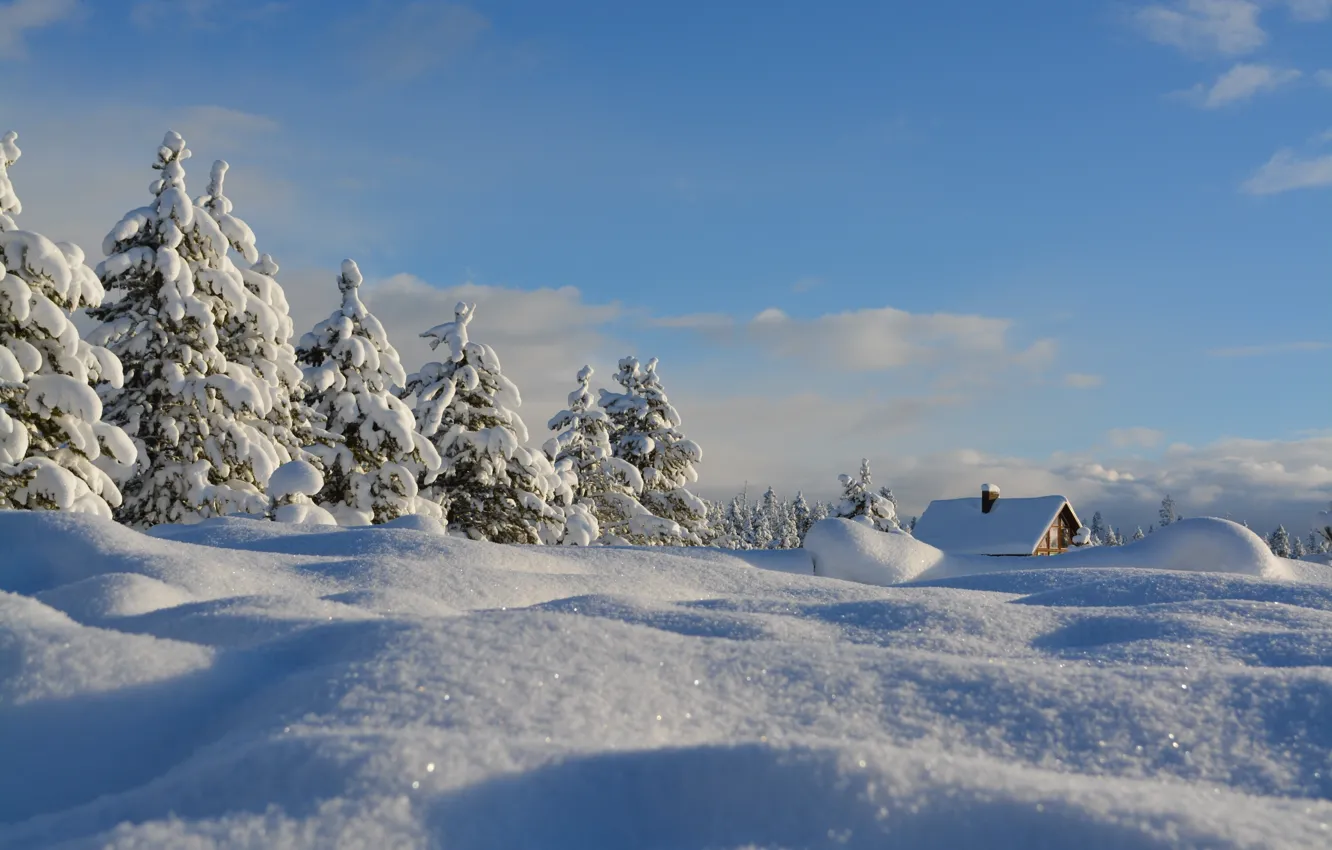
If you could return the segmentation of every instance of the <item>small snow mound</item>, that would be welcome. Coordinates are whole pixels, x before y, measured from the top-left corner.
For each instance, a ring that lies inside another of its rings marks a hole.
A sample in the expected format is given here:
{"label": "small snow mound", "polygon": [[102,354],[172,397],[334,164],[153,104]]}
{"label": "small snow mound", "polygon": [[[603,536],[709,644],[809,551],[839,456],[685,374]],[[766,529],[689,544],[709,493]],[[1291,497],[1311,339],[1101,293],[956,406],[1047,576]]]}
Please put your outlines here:
{"label": "small snow mound", "polygon": [[151,577],[130,573],[110,573],[96,576],[37,594],[36,598],[45,604],[65,613],[78,622],[88,623],[99,622],[108,618],[128,617],[174,607],[196,601],[196,597],[182,589]]}
{"label": "small snow mound", "polygon": [[448,535],[447,528],[439,521],[430,517],[422,515],[405,515],[381,524],[377,527],[388,529],[406,529],[440,535]]}
{"label": "small snow mound", "polygon": [[879,531],[869,525],[841,518],[830,518],[815,523],[806,535],[805,546],[814,563],[814,572],[819,575],[870,584],[885,585],[911,581],[944,559],[944,553],[904,533]]}
{"label": "small snow mound", "polygon": [[327,526],[337,526],[338,522],[332,513],[317,505],[306,503],[297,503],[279,506],[274,511],[274,520],[279,523],[288,524],[309,524]]}
{"label": "small snow mound", "polygon": [[1228,520],[1204,517],[1187,519],[1165,526],[1152,535],[1123,547],[1099,547],[1058,556],[1057,565],[1061,567],[1123,567],[1241,574],[1273,579],[1294,579],[1289,562],[1272,554],[1266,543],[1250,529]]}
{"label": "small snow mound", "polygon": [[280,500],[294,495],[313,496],[319,493],[324,485],[323,476],[315,466],[303,460],[293,460],[278,467],[272,474],[268,483],[268,494],[275,500]]}

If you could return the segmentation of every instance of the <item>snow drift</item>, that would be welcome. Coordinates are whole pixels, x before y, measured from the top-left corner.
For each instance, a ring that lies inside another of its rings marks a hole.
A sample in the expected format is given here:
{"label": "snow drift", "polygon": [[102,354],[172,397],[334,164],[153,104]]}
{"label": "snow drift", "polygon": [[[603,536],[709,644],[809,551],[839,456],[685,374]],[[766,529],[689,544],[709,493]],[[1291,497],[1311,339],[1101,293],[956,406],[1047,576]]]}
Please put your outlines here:
{"label": "snow drift", "polygon": [[919,580],[931,580],[1008,570],[1093,568],[1098,567],[1229,573],[1282,580],[1304,573],[1294,562],[1274,556],[1264,541],[1248,528],[1224,519],[1196,518],[1176,522],[1143,539],[1125,546],[1086,548],[1055,557],[1038,559],[947,554],[906,534],[877,532],[867,524],[841,519],[821,520],[807,534],[805,546],[812,560],[812,571],[825,576],[884,586]]}
{"label": "snow drift", "polygon": [[[924,580],[952,559],[920,571],[933,554],[896,540],[882,560],[918,583],[884,588],[790,572],[792,552],[729,554],[713,550],[551,549],[500,546],[443,536],[435,528],[335,528],[232,519],[158,528],[149,536],[88,516],[0,511],[0,847],[289,847],[612,848],[627,847],[1028,848],[1325,847],[1331,822],[1332,584],[1319,580],[1269,580],[1266,568],[1206,556],[1232,573],[1124,569],[1103,563],[1053,568],[1072,559],[1027,560],[1021,570]],[[837,546],[865,550],[855,529],[820,531]]]}

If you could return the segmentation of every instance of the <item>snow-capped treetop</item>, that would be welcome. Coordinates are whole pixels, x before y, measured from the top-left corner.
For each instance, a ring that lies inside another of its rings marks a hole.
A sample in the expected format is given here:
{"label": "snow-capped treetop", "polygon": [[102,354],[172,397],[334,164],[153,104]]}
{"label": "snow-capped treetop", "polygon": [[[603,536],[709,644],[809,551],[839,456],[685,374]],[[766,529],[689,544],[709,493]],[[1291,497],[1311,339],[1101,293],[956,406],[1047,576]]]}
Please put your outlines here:
{"label": "snow-capped treetop", "polygon": [[371,391],[391,391],[406,384],[406,374],[399,357],[380,321],[366,308],[359,296],[359,288],[364,280],[358,266],[353,260],[345,259],[337,283],[342,299],[340,308],[302,337],[298,346],[306,363],[315,364],[313,371],[307,370],[307,376],[317,393],[332,385],[333,374],[339,367],[355,369]]}
{"label": "snow-capped treetop", "polygon": [[20,213],[22,208],[8,174],[8,168],[20,159],[21,151],[16,142],[18,137],[16,132],[10,131],[0,138],[0,231],[15,229],[16,226],[11,216]]}
{"label": "snow-capped treetop", "polygon": [[229,164],[223,160],[217,160],[213,165],[206,194],[196,199],[196,205],[206,210],[217,223],[233,249],[250,264],[257,263],[260,259],[256,244],[255,236],[250,227],[242,220],[231,215],[234,208],[230,199],[226,197],[224,186]]}

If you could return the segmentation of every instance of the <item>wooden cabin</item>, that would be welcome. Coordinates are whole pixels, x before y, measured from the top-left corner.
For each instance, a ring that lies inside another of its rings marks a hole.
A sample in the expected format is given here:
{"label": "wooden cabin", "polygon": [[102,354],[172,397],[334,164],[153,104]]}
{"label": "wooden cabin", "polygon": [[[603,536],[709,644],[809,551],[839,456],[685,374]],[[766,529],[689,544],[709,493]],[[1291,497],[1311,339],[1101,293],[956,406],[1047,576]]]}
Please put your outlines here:
{"label": "wooden cabin", "polygon": [[1081,527],[1081,523],[1068,500],[1058,495],[1024,498],[1000,499],[1000,488],[985,484],[979,497],[932,501],[912,531],[916,538],[945,552],[956,554],[1000,556],[1056,555],[1068,551]]}

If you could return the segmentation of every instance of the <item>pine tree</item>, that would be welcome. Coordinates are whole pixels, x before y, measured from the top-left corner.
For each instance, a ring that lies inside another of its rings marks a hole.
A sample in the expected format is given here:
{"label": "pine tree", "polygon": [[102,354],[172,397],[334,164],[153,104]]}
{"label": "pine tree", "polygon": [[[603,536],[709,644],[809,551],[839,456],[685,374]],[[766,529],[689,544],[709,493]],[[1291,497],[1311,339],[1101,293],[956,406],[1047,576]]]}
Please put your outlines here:
{"label": "pine tree", "polygon": [[433,442],[442,460],[440,475],[428,493],[447,507],[450,527],[476,539],[505,543],[558,543],[564,535],[564,507],[572,504],[574,494],[544,453],[527,447],[528,432],[516,410],[522,403],[517,387],[502,374],[500,360],[490,346],[469,340],[469,328],[476,306],[460,302],[455,307],[455,319],[422,333],[434,350],[444,344],[448,355],[443,361],[429,363],[406,380],[403,393],[415,395],[423,433]]}
{"label": "pine tree", "polygon": [[121,299],[88,311],[103,323],[89,338],[116,353],[124,368],[123,390],[110,394],[105,419],[123,427],[139,447],[134,477],[126,484],[117,519],[135,526],[191,521],[234,512],[262,514],[269,508],[263,486],[282,460],[272,440],[254,425],[268,414],[267,398],[249,370],[228,363],[219,346],[219,327],[246,309],[247,297],[243,279],[226,254],[228,242],[215,221],[188,199],[183,163],[191,154],[179,134],[168,132],[153,167],[161,176],[149,187],[155,198],[150,205],[127,213],[102,244],[107,257],[96,270],[105,288],[122,292]]}
{"label": "pine tree", "polygon": [[269,254],[259,254],[253,231],[244,221],[233,215],[233,204],[225,194],[225,179],[229,164],[220,160],[214,163],[206,194],[196,199],[196,204],[212,217],[242,262],[239,271],[247,293],[244,311],[227,316],[220,331],[219,348],[230,363],[249,370],[254,375],[255,384],[265,396],[264,404],[269,413],[255,425],[272,440],[282,461],[296,459],[318,463],[318,458],[305,448],[317,444],[327,445],[333,441],[316,425],[314,412],[303,402],[306,389],[302,384],[303,375],[292,342],[293,326],[285,293],[275,277],[280,268]]}
{"label": "pine tree", "polygon": [[795,549],[801,547],[801,538],[798,528],[796,509],[794,502],[781,501],[777,506],[776,547],[783,549]]}
{"label": "pine tree", "polygon": [[1112,545],[1109,541],[1110,536],[1108,532],[1101,511],[1096,511],[1093,516],[1090,527],[1091,535],[1091,545],[1099,546],[1106,545]]}
{"label": "pine tree", "polygon": [[1290,552],[1289,557],[1297,560],[1303,558],[1308,552],[1302,539],[1296,535],[1291,535]]}
{"label": "pine tree", "polygon": [[411,409],[391,392],[407,380],[398,355],[378,319],[368,311],[358,295],[363,279],[355,261],[344,260],[338,282],[342,305],[301,339],[296,349],[299,362],[305,365],[305,381],[310,389],[310,406],[337,443],[311,448],[320,457],[324,482],[314,501],[334,515],[342,526],[381,523],[404,515],[419,514],[443,519],[439,505],[419,495],[418,482],[431,483],[442,463],[431,442],[419,433]]}
{"label": "pine tree", "polygon": [[756,548],[767,549],[780,548],[780,531],[781,521],[779,501],[773,488],[769,487],[761,498],[754,514],[753,529],[753,538]]}
{"label": "pine tree", "polygon": [[867,459],[862,459],[859,475],[854,477],[849,475],[842,475],[838,477],[845,490],[841,501],[835,509],[835,516],[865,522],[882,531],[900,531],[894,501],[878,492],[872,491],[872,477]]}
{"label": "pine tree", "polygon": [[111,518],[113,508],[121,503],[120,491],[102,466],[125,468],[135,460],[136,449],[122,429],[102,421],[103,405],[94,387],[99,384],[119,387],[122,377],[120,362],[111,352],[82,340],[69,315],[75,310],[100,304],[105,292],[76,245],[52,242],[42,235],[18,229],[14,219],[22,210],[7,171],[21,156],[15,132],[0,137],[0,508],[71,510]]}
{"label": "pine tree", "polygon": [[636,358],[621,359],[615,380],[625,389],[621,394],[601,390],[600,403],[612,426],[612,447],[615,456],[635,466],[643,477],[644,485],[641,502],[653,515],[674,522],[679,528],[677,544],[700,545],[708,535],[708,513],[706,503],[687,489],[687,485],[698,480],[694,464],[702,459],[701,447],[680,433],[681,418],[666,396],[656,372],[657,362],[655,358],[642,367]]}
{"label": "pine tree", "polygon": [[1132,540],[1135,542],[1144,539],[1146,535],[1141,527],[1139,525],[1132,536]]}
{"label": "pine tree", "polygon": [[610,424],[605,412],[594,407],[590,389],[591,367],[584,366],[577,376],[578,386],[569,396],[569,406],[550,420],[547,426],[558,433],[545,444],[545,452],[558,466],[568,463],[576,475],[575,493],[578,501],[591,504],[602,543],[609,544],[644,544],[658,538],[671,543],[679,534],[674,524],[654,516],[638,501],[643,489],[642,475],[634,465],[614,456],[610,441]]}
{"label": "pine tree", "polygon": [[1175,502],[1168,493],[1162,500],[1159,512],[1159,525],[1163,528],[1179,520],[1176,511]]}
{"label": "pine tree", "polygon": [[798,541],[802,544],[806,534],[813,522],[812,516],[813,512],[811,507],[803,495],[803,491],[798,491],[793,504],[793,511]]}
{"label": "pine tree", "polygon": [[1290,536],[1282,524],[1267,537],[1267,542],[1273,554],[1279,557],[1286,558],[1290,557],[1291,553],[1291,545]]}

